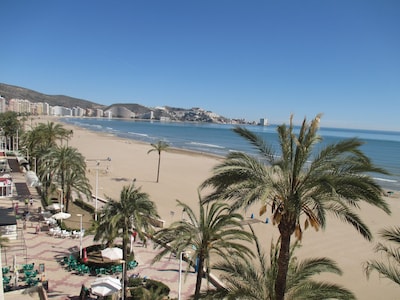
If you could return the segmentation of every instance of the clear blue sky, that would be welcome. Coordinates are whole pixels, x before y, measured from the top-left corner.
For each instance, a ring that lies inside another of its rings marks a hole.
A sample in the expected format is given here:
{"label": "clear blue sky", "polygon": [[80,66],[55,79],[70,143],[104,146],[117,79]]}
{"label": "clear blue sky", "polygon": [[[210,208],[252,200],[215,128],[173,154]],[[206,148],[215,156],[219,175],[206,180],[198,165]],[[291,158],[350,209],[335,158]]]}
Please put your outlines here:
{"label": "clear blue sky", "polygon": [[48,94],[61,94],[84,99],[107,105],[114,103],[137,103],[147,106],[201,107],[230,118],[244,118],[250,122],[266,116],[271,123],[287,122],[293,112],[297,123],[305,117],[310,119],[318,113],[324,113],[321,126],[400,130],[400,0],[317,0],[313,1],[221,0],[121,0],[117,1],[87,0],[50,1],[14,0],[1,0],[1,12],[0,82],[24,87]]}

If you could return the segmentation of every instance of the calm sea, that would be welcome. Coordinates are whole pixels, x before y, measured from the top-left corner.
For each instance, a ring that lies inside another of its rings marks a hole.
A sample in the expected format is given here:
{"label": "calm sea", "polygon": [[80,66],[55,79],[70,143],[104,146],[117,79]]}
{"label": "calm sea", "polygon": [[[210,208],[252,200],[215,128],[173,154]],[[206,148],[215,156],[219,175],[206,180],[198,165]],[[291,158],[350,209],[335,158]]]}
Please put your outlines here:
{"label": "calm sea", "polygon": [[[249,143],[232,131],[233,125],[194,123],[180,123],[149,121],[144,121],[85,118],[62,118],[63,122],[85,128],[90,130],[110,133],[120,137],[151,143],[161,140],[166,142],[173,147],[224,156],[231,151],[243,151],[251,154],[255,154]],[[357,137],[365,143],[362,147],[363,152],[370,157],[374,163],[390,172],[390,176],[371,174],[385,189],[400,190],[400,132],[346,129],[330,128],[321,128],[319,133],[323,138],[323,145],[334,143],[347,138]],[[262,136],[264,140],[273,145],[279,154],[278,150],[276,126],[272,125],[264,127],[245,125],[248,129]]]}

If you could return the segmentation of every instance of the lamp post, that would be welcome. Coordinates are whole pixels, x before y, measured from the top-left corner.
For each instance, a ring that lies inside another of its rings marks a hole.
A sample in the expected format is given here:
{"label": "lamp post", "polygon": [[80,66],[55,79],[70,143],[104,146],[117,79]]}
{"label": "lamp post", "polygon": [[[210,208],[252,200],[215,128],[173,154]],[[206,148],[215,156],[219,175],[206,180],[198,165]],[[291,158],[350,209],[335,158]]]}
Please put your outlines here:
{"label": "lamp post", "polygon": [[122,268],[123,266],[122,273],[122,284],[121,299],[124,300],[125,300],[125,275],[126,261],[124,260],[120,260],[120,263],[122,263]]}
{"label": "lamp post", "polygon": [[58,189],[60,192],[60,211],[63,212],[63,190],[62,188],[58,188]]}
{"label": "lamp post", "polygon": [[83,215],[81,214],[77,214],[78,217],[80,217],[80,259],[82,259],[82,219]]}
{"label": "lamp post", "polygon": [[87,161],[95,161],[96,163],[96,173],[95,190],[95,221],[99,220],[98,219],[97,213],[98,191],[98,178],[99,166],[101,161],[111,161],[111,158],[109,157],[105,159],[87,159]]}
{"label": "lamp post", "polygon": [[178,300],[181,300],[182,278],[182,264],[183,256],[185,253],[183,250],[181,253],[180,251],[179,260],[179,275],[178,292]]}
{"label": "lamp post", "polygon": [[34,163],[34,169],[36,175],[37,172],[37,166],[36,157],[33,157]]}

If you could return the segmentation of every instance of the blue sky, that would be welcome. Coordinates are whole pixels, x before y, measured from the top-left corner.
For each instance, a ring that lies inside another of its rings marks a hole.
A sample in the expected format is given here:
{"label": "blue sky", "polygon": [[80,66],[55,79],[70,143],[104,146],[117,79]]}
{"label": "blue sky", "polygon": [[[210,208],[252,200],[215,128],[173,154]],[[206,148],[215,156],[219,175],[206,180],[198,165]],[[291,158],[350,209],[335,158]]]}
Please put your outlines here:
{"label": "blue sky", "polygon": [[84,99],[107,105],[114,103],[137,103],[147,106],[201,107],[231,118],[243,118],[250,121],[265,117],[272,123],[287,122],[291,113],[297,123],[305,117],[310,119],[318,113],[323,113],[321,126],[375,129],[400,130],[400,0],[275,1],[247,0],[163,0],[155,1],[122,0],[118,1],[86,0],[51,1],[3,0],[1,6],[0,82],[24,87],[48,94],[61,94]]}

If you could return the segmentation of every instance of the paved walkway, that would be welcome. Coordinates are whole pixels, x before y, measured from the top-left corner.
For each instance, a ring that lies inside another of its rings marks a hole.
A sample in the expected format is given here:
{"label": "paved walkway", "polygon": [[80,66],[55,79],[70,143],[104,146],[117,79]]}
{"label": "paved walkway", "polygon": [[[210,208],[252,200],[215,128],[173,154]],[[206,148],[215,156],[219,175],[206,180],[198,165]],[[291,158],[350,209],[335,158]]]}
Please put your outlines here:
{"label": "paved walkway", "polygon": [[[80,239],[63,238],[58,238],[48,235],[45,231],[36,233],[36,228],[37,222],[26,222],[26,229],[23,228],[23,222],[21,218],[17,221],[18,233],[18,240],[12,243],[12,246],[2,254],[2,262],[3,266],[12,266],[14,256],[16,256],[18,265],[26,263],[35,263],[36,269],[41,264],[45,264],[45,277],[48,281],[49,290],[48,295],[50,299],[78,299],[82,284],[88,287],[96,278],[96,276],[90,275],[78,275],[66,270],[60,263],[60,260],[71,253],[79,253]],[[152,259],[156,254],[156,250],[153,250],[153,245],[149,241],[147,248],[142,246],[139,242],[134,245],[135,258],[139,263],[138,267],[133,270],[128,271],[128,276],[134,273],[139,273],[141,277],[147,276],[148,278],[161,281],[168,285],[171,290],[170,298],[178,298],[179,264],[179,260],[173,257],[165,257],[159,262],[151,264]],[[186,299],[193,294],[195,287],[196,274],[190,271],[185,278],[185,274],[182,274],[182,299]],[[21,196],[0,199],[0,207],[12,209],[14,203],[18,202],[21,211],[25,205]],[[32,214],[41,206],[40,199],[35,189],[29,188],[34,200],[33,205],[29,207]],[[22,299],[36,299],[29,296],[14,292],[5,293],[5,300]],[[92,235],[83,237],[82,247],[85,247],[94,244]],[[13,178],[14,182],[24,182],[24,177],[22,173],[13,173]],[[186,270],[186,263],[183,261],[182,269]],[[205,279],[203,283],[206,288]]]}

